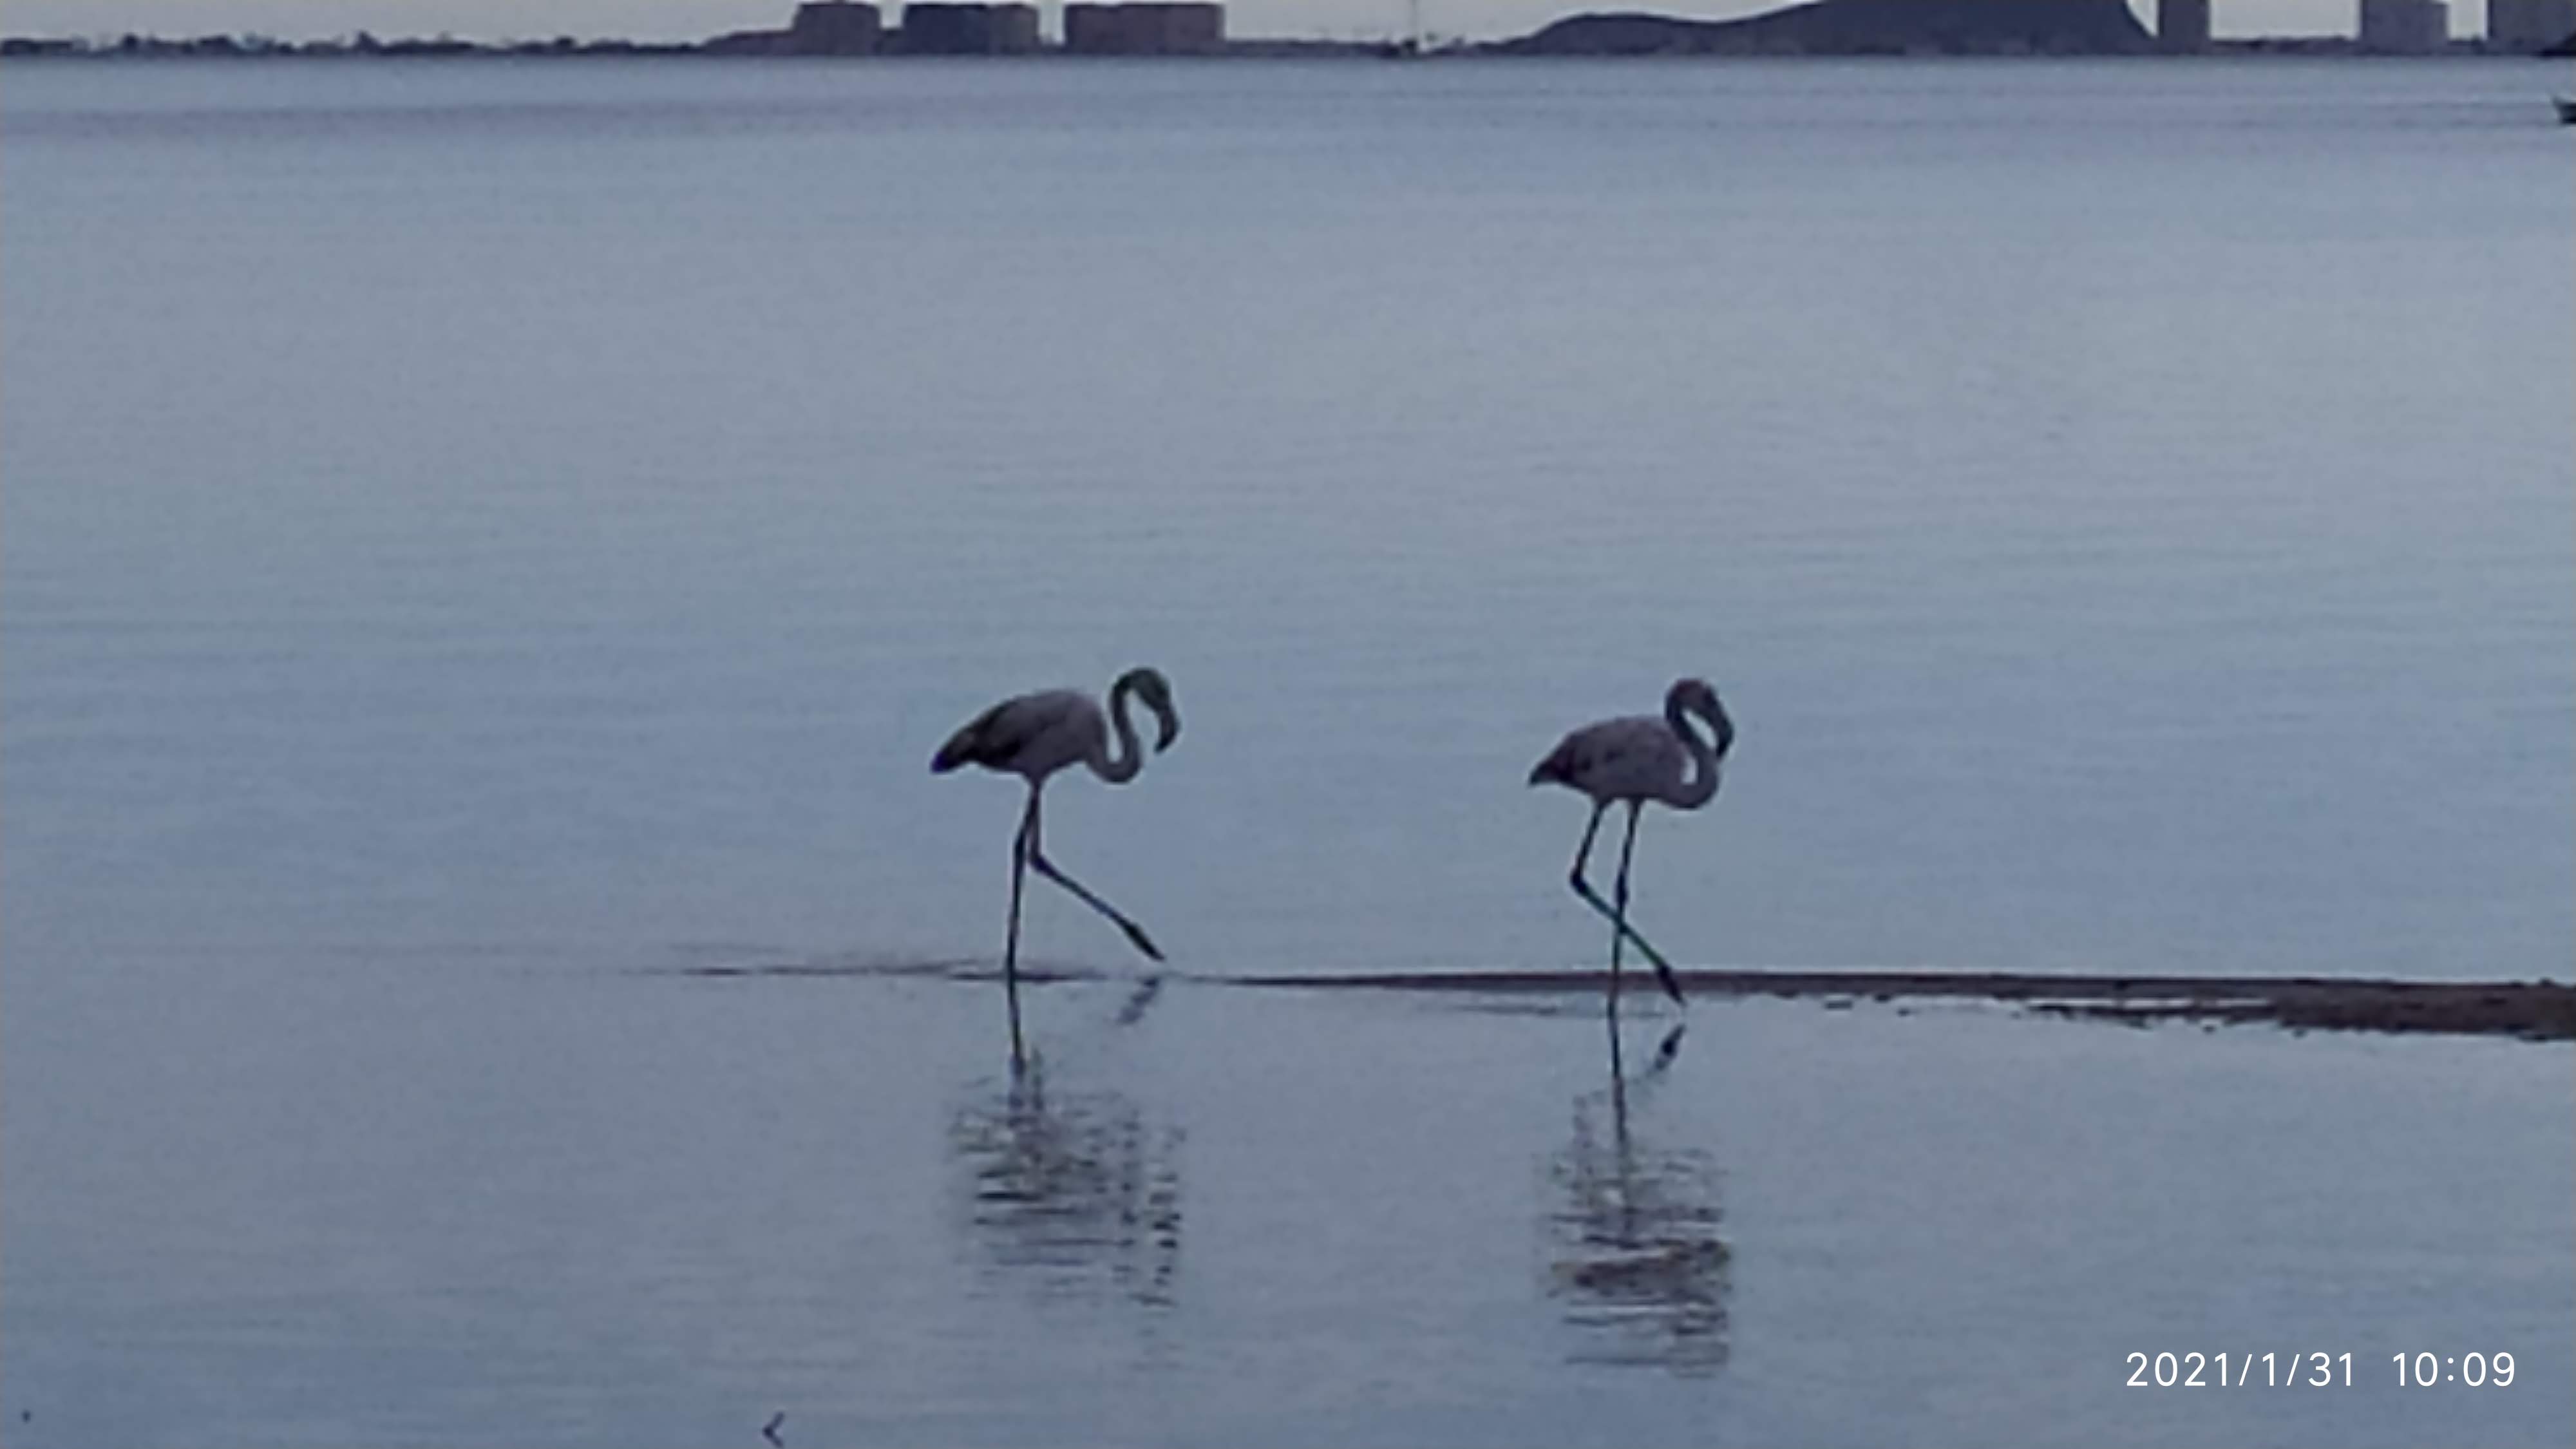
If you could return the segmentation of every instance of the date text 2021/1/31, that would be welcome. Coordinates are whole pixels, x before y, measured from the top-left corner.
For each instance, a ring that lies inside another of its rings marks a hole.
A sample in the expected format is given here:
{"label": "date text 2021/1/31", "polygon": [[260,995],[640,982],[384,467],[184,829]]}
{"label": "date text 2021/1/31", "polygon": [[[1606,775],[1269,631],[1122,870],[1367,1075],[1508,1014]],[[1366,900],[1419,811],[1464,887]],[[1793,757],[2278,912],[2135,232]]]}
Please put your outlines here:
{"label": "date text 2021/1/31", "polygon": [[[2245,1354],[2187,1352],[2129,1353],[2129,1387],[2353,1387],[2352,1353],[2344,1353],[2308,1352]],[[2515,1376],[2514,1356],[2508,1352],[2439,1355],[2429,1352],[2391,1354],[2400,1386],[2429,1387],[2448,1384],[2470,1387],[2510,1387]]]}

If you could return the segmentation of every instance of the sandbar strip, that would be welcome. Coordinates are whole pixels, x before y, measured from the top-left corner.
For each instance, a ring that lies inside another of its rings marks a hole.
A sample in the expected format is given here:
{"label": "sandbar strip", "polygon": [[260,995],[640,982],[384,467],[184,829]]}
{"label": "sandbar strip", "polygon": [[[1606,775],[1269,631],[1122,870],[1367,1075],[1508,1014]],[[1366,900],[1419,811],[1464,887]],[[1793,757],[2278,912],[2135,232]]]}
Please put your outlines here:
{"label": "sandbar strip", "polygon": [[[2052,1014],[2143,1024],[2171,1019],[2270,1024],[2286,1028],[2411,1033],[2503,1035],[2538,1041],[2576,1039],[2576,986],[2548,981],[2420,981],[2299,977],[2179,976],[1887,971],[1685,970],[1677,973],[1686,994],[1810,998],[1846,1006],[1857,999],[1956,998],[1994,1000]],[[1226,978],[1246,987],[1490,994],[1598,992],[1604,985],[1603,971],[1408,972]],[[1640,972],[1633,989],[1655,992],[1652,974]]]}

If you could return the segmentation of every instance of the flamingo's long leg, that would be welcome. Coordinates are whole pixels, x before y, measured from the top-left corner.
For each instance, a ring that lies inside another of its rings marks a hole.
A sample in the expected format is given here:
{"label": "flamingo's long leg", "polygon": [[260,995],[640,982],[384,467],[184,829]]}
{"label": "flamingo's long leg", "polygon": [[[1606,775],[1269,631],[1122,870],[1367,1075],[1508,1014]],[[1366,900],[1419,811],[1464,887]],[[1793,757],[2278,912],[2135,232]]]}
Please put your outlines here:
{"label": "flamingo's long leg", "polygon": [[1622,950],[1626,934],[1625,911],[1628,855],[1633,846],[1637,807],[1631,802],[1627,843],[1623,848],[1620,870],[1614,890],[1616,905],[1612,920],[1606,1017],[1609,1034],[1615,1096],[1624,1097],[1624,1075],[1618,1017],[1618,1008],[1621,984]]}
{"label": "flamingo's long leg", "polygon": [[1015,1073],[1025,1065],[1025,1058],[1016,985],[1016,958],[1020,927],[1024,879],[1037,812],[1037,794],[1034,786],[1013,843],[1010,904],[1004,966],[1012,1051],[1012,1062]]}
{"label": "flamingo's long leg", "polygon": [[1624,917],[1624,913],[1602,899],[1586,880],[1584,873],[1600,819],[1609,804],[1605,801],[1597,804],[1577,852],[1568,881],[1574,892],[1599,914],[1612,923],[1617,933],[1636,947],[1657,969],[1660,979],[1678,1003],[1681,999],[1670,964],[1658,950]]}
{"label": "flamingo's long leg", "polygon": [[[1630,897],[1629,878],[1633,848],[1642,802],[1631,800],[1629,804],[1629,812],[1618,873],[1614,886],[1614,992],[1616,985],[1615,965],[1617,957],[1616,947],[1619,936],[1629,931],[1626,921],[1626,911]],[[1677,1005],[1686,1004],[1676,978],[1667,963],[1649,947],[1646,951],[1657,970],[1660,983]],[[1644,947],[1643,938],[1637,938],[1639,946]]]}
{"label": "flamingo's long leg", "polygon": [[1165,958],[1141,926],[1099,896],[1064,873],[1044,856],[1036,798],[1033,794],[1029,824],[1028,862],[1039,872],[1118,925],[1141,952],[1158,963]]}

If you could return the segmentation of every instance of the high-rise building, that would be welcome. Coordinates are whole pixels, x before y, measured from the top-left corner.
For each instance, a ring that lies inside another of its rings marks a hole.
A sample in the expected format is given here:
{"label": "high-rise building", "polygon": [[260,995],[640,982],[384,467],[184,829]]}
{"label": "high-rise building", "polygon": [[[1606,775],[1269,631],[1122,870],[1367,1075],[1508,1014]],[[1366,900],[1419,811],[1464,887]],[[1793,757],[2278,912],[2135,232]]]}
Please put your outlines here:
{"label": "high-rise building", "polygon": [[881,39],[881,16],[875,4],[853,3],[849,0],[807,0],[796,7],[788,35],[788,50],[798,55],[864,55],[876,53]]}
{"label": "high-rise building", "polygon": [[2189,53],[2208,49],[2211,37],[2211,0],[2158,0],[2156,42],[2158,50],[2170,53]]}
{"label": "high-rise building", "polygon": [[2576,35],[2576,0],[2488,0],[2487,40],[2492,48],[2516,51],[2539,51]]}
{"label": "high-rise building", "polygon": [[1159,55],[1215,53],[1223,48],[1224,8],[1216,3],[1087,3],[1077,0],[1063,9],[1063,45],[1070,52],[1090,54]]}
{"label": "high-rise building", "polygon": [[2447,44],[2447,6],[2439,0],[2360,0],[2358,34],[2359,47],[2366,52],[2385,54],[2427,54],[2438,50]]}
{"label": "high-rise building", "polygon": [[899,38],[900,50],[913,54],[1020,54],[1039,49],[1037,9],[1030,3],[937,3],[909,3],[903,8]]}

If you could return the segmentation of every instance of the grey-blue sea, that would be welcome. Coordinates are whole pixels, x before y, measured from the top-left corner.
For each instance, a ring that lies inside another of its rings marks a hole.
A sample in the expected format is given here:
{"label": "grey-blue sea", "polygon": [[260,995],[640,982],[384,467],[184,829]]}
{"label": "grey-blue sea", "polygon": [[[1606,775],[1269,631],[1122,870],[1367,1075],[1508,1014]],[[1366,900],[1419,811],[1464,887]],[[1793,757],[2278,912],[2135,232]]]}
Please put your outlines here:
{"label": "grey-blue sea", "polygon": [[[1590,963],[1607,934],[1562,887],[1584,809],[1521,779],[1562,730],[1707,675],[1741,727],[1718,801],[1641,833],[1637,917],[1684,964],[2539,978],[2576,961],[2576,288],[2568,144],[2528,63],[946,64],[10,64],[0,85],[0,1219],[11,1443],[713,1442],[785,1413],[787,1441],[2566,1442],[2576,1418],[2565,1049],[2057,1026],[1970,1013],[1694,1004],[1687,1048],[1614,1130],[1596,1006],[1261,995],[1183,977]],[[1050,854],[1152,927],[1176,974],[1140,1008],[1121,939],[1060,895],[1031,902],[1029,958],[1097,979],[1030,992],[1044,1091],[1004,1085],[999,992],[942,973],[999,954],[1015,787],[925,771],[943,734],[998,696],[1141,664],[1172,676],[1185,732],[1124,790],[1072,776],[1049,793]],[[2129,1351],[2354,1352],[2351,1390],[2126,1390]],[[2513,1388],[2395,1390],[2390,1353],[2516,1353]]]}

